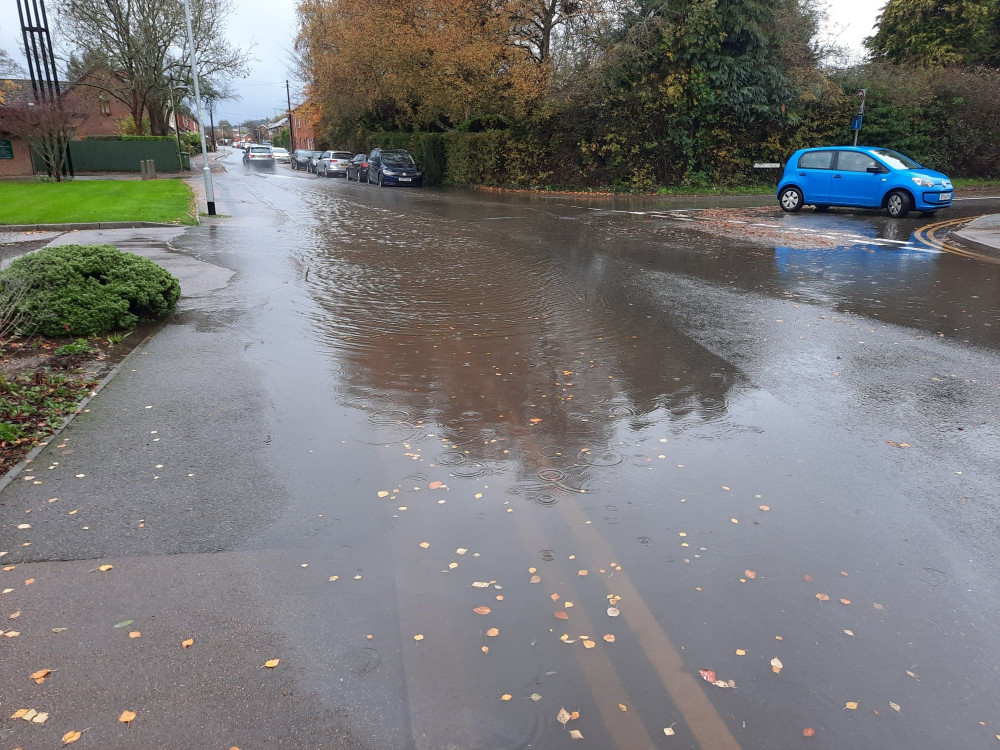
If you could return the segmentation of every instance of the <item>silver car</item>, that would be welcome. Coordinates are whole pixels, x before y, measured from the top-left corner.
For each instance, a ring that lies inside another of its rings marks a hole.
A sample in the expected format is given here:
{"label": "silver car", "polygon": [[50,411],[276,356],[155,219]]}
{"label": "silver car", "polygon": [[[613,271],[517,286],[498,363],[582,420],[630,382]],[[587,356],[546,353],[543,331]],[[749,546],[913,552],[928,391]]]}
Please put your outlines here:
{"label": "silver car", "polygon": [[258,145],[254,144],[249,146],[243,157],[243,162],[246,167],[251,168],[259,168],[274,171],[275,167],[275,160],[270,146]]}
{"label": "silver car", "polygon": [[289,152],[285,148],[279,147],[272,147],[272,151],[275,161],[279,163],[290,163],[291,159]]}
{"label": "silver car", "polygon": [[317,162],[316,171],[317,176],[333,177],[336,176],[346,177],[348,166],[353,156],[351,152],[337,151],[327,151],[322,154]]}

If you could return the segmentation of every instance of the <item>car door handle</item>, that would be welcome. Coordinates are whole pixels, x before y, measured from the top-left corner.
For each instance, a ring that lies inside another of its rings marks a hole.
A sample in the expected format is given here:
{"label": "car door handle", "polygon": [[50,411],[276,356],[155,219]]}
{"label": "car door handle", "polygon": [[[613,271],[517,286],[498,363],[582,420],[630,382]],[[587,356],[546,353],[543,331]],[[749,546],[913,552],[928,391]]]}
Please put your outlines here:
{"label": "car door handle", "polygon": [[798,176],[801,176],[804,177],[808,175],[805,173],[798,173]]}
{"label": "car door handle", "polygon": [[841,175],[837,174],[838,175],[834,175],[834,179],[841,179],[842,177]]}

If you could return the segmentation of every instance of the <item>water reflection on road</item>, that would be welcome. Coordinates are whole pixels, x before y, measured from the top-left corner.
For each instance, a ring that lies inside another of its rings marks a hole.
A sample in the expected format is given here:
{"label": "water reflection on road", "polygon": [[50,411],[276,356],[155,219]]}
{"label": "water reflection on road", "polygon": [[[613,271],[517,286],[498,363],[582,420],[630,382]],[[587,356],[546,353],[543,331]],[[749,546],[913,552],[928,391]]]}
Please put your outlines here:
{"label": "water reflection on road", "polygon": [[[295,600],[288,633],[305,648],[316,648],[344,628],[373,633],[378,666],[341,675],[315,664],[302,679],[385,748],[573,748],[572,728],[599,748],[696,747],[791,748],[813,727],[815,747],[930,747],[987,743],[997,695],[990,651],[998,630],[984,603],[996,594],[996,435],[979,429],[997,420],[997,279],[965,259],[863,244],[821,250],[778,248],[709,237],[641,209],[610,201],[602,211],[550,201],[369,188],[341,182],[243,178],[275,216],[255,225],[253,244],[289,250],[261,262],[247,255],[247,276],[287,278],[287,294],[271,295],[254,356],[277,361],[295,351],[295,372],[273,378],[275,461],[287,473],[291,499],[275,534],[331,567],[357,569],[356,586]],[[337,515],[337,525],[304,542],[296,534],[315,513]],[[290,448],[307,427],[324,460],[318,467]],[[837,218],[858,232],[891,233],[877,217]],[[563,727],[555,718],[562,707],[581,714]]]}

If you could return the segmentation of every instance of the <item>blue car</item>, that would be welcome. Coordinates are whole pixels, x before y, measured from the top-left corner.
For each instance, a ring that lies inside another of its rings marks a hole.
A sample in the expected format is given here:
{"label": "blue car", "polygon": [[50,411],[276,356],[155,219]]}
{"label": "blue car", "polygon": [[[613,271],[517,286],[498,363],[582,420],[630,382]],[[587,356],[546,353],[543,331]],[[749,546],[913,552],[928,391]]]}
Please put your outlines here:
{"label": "blue car", "polygon": [[804,149],[795,152],[787,163],[777,191],[778,202],[785,212],[797,212],[805,204],[813,205],[818,210],[824,210],[830,206],[846,206],[868,208],[884,208],[892,218],[904,218],[912,209],[928,213],[951,206],[954,187],[947,176],[924,167],[900,153],[885,148],[867,147],[827,147]]}

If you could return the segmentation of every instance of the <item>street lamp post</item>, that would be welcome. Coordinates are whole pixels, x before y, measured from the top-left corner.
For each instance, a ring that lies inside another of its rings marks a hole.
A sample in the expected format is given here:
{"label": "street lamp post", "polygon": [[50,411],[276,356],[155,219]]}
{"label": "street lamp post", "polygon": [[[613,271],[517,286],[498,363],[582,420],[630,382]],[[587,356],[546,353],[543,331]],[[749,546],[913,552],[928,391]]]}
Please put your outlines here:
{"label": "street lamp post", "polygon": [[183,0],[185,10],[190,56],[191,69],[194,88],[194,92],[198,110],[198,120],[203,159],[203,175],[205,183],[207,205],[209,217],[216,215],[214,191],[210,168],[208,162],[204,124],[204,115],[200,93],[195,50],[189,0]]}

